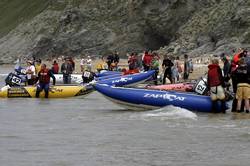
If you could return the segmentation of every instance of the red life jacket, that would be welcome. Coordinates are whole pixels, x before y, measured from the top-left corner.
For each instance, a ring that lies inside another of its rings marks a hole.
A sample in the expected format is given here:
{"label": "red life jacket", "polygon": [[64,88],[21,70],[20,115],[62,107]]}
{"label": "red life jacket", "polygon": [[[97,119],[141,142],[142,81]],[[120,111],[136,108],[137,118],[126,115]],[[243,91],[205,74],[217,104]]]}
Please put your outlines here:
{"label": "red life jacket", "polygon": [[56,62],[55,65],[54,63],[52,69],[54,74],[58,74],[59,70],[59,66]]}
{"label": "red life jacket", "polygon": [[123,75],[127,75],[132,74],[139,73],[139,70],[137,69],[132,69],[134,70],[129,70],[123,71]]}
{"label": "red life jacket", "polygon": [[145,54],[143,60],[144,64],[148,66],[150,66],[152,60],[152,56],[149,54]]}
{"label": "red life jacket", "polygon": [[208,79],[209,77],[208,81],[208,85],[211,87],[218,86],[222,84],[220,77],[221,77],[220,72],[219,74],[219,69],[220,69],[219,65],[215,64],[211,64],[207,67],[209,68],[208,73]]}
{"label": "red life jacket", "polygon": [[39,82],[41,83],[45,83],[46,84],[50,83],[50,79],[49,70],[47,69],[43,69],[45,70],[41,70],[39,73]]}
{"label": "red life jacket", "polygon": [[239,59],[240,55],[241,52],[238,53],[233,56],[233,58],[231,64],[231,72],[233,72],[237,69],[238,65],[238,62],[240,58]]}

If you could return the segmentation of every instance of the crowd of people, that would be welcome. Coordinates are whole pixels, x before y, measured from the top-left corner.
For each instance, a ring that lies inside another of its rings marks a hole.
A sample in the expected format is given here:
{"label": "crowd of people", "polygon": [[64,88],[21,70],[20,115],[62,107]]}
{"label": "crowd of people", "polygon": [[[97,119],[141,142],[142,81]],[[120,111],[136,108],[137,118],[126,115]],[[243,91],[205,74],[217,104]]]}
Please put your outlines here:
{"label": "crowd of people", "polygon": [[45,92],[45,97],[48,98],[50,83],[50,78],[54,79],[53,80],[53,85],[55,85],[56,81],[54,74],[58,74],[60,71],[63,75],[63,80],[64,84],[70,84],[71,82],[71,75],[73,72],[75,67],[75,63],[71,57],[67,58],[65,58],[63,63],[62,64],[60,69],[60,67],[56,60],[53,61],[52,66],[51,68],[48,68],[46,64],[42,63],[41,59],[26,60],[27,66],[25,69],[25,73],[22,74],[26,74],[26,85],[35,85],[37,86],[36,97],[39,97],[40,92],[44,90]]}
{"label": "crowd of people", "polygon": [[[218,56],[214,55],[211,60],[211,64],[207,63],[209,62],[208,58],[204,64],[208,64],[207,83],[208,90],[209,90],[212,102],[212,111],[216,113],[219,112],[225,113],[226,107],[225,103],[226,97],[225,89],[228,90],[230,89],[230,82],[232,82],[232,88],[235,95],[232,106],[232,112],[244,112],[249,113],[250,85],[250,53],[246,50],[238,50],[240,51],[232,56],[228,56],[224,54],[222,54],[219,59]],[[182,81],[186,82],[189,78],[189,74],[193,72],[193,64],[192,59],[189,59],[188,55],[185,53],[183,62],[181,62],[179,56],[173,57],[175,56],[164,55],[161,66],[163,74],[162,83],[163,84],[169,83],[173,84]],[[128,70],[124,69],[125,74],[137,73],[141,71],[155,70],[154,82],[157,86],[159,80],[157,79],[160,69],[160,56],[156,52],[150,53],[152,52],[145,51],[143,54],[139,55],[136,53],[132,53],[128,55]],[[113,54],[108,57],[106,62],[109,70],[118,70],[119,57],[118,54]],[[220,66],[220,61],[223,62],[223,66],[221,70]],[[202,58],[196,60],[200,63],[203,61]],[[220,108],[216,108],[218,102],[220,102]],[[102,63],[105,63],[104,59],[102,59]],[[167,77],[168,82],[165,81]],[[104,65],[102,65],[102,70]]]}
{"label": "crowd of people", "polygon": [[[208,65],[209,70],[208,71],[208,79],[207,83],[210,91],[212,102],[213,100],[213,112],[220,112],[225,113],[225,89],[229,90],[230,84],[230,79],[232,83],[232,89],[235,94],[235,97],[233,101],[231,111],[241,113],[239,112],[244,112],[249,113],[250,85],[250,51],[240,49],[237,53],[232,56],[233,57],[223,54],[220,57],[223,63],[222,70],[219,64],[219,59],[213,59],[211,64]],[[221,108],[215,108],[217,102],[221,102]]]}
{"label": "crowd of people", "polygon": [[[177,57],[166,55],[164,56],[162,64],[161,65],[160,57],[156,52],[152,52],[145,51],[143,54],[133,53],[127,55],[128,57],[128,70],[124,69],[122,71],[126,74],[130,74],[137,73],[140,71],[142,71],[155,70],[154,81],[154,82],[157,86],[158,82],[158,79],[157,79],[160,72],[160,64],[161,66],[164,74],[163,73],[162,83],[165,84],[166,82],[166,78],[168,79],[168,83],[174,83],[179,82],[181,78],[184,78],[184,80],[187,80],[189,75],[193,70],[193,66],[191,58],[190,60],[186,54],[185,57],[184,68],[181,62],[179,57]],[[117,67],[117,62],[116,65]]]}
{"label": "crowd of people", "polygon": [[[208,65],[207,82],[207,86],[209,90],[212,101],[212,110],[215,112],[221,112],[225,113],[226,106],[225,105],[225,100],[226,96],[225,91],[230,89],[230,83],[232,83],[232,89],[235,94],[235,98],[232,105],[232,112],[244,112],[249,113],[250,85],[250,53],[246,50],[240,50],[232,56],[221,54],[219,59],[217,55],[211,60],[211,64]],[[160,72],[160,66],[162,70],[162,84],[170,83],[173,84],[181,81],[185,82],[189,80],[189,76],[193,71],[193,66],[192,59],[190,59],[186,53],[182,58],[184,60],[180,61],[180,56],[172,56],[166,55],[161,59],[159,55],[155,52],[150,52],[146,51],[142,54],[134,53],[128,54],[127,69],[123,68],[119,65],[120,59],[118,51],[105,57],[101,57],[95,67],[98,73],[102,70],[121,71],[125,74],[130,74],[137,73],[141,71],[156,70],[153,79],[156,86],[158,83],[158,76]],[[50,78],[52,78],[54,86],[56,81],[54,75],[59,73],[63,74],[63,84],[71,84],[71,75],[75,70],[75,63],[72,57],[68,57],[63,59],[64,60],[60,67],[56,60],[54,60],[50,69],[40,59],[27,61],[26,75],[27,81],[27,85],[32,85],[36,84],[38,87],[36,96],[39,97],[40,91],[45,90],[46,94],[45,96],[48,97]],[[86,56],[81,58],[80,66],[83,82],[89,82],[94,78],[95,74],[93,71],[92,60],[90,56]],[[216,108],[218,102],[220,102],[221,108]],[[220,61],[223,62],[223,67],[220,66]]]}

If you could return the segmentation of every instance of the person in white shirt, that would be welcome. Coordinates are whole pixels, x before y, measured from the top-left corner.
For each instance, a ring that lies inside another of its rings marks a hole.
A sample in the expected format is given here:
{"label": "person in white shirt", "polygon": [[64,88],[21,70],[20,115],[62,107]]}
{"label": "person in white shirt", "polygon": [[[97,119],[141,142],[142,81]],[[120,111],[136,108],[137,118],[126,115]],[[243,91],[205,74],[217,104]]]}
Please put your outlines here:
{"label": "person in white shirt", "polygon": [[92,68],[92,60],[90,56],[89,55],[86,61],[87,67],[87,68],[90,72]]}
{"label": "person in white shirt", "polygon": [[86,59],[82,58],[80,63],[81,71],[82,73],[85,69],[86,63]]}
{"label": "person in white shirt", "polygon": [[27,81],[28,85],[33,85],[34,83],[34,82],[36,75],[35,68],[33,64],[32,66],[32,61],[27,61],[27,65],[26,72]]}

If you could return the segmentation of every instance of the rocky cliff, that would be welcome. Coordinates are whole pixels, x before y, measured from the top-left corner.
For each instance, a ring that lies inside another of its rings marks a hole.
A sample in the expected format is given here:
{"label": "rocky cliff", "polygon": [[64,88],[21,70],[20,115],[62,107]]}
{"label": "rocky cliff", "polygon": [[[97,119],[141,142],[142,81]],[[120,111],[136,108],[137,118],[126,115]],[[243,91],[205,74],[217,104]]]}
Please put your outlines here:
{"label": "rocky cliff", "polygon": [[[211,53],[219,53],[224,52],[231,53],[231,50],[240,47],[248,48],[250,45],[249,36],[250,38],[250,0],[139,0],[38,0],[34,2],[30,0],[1,0],[0,5],[4,9],[0,17],[0,53],[1,61],[5,63],[11,63],[17,56],[27,56],[48,57],[62,55],[67,55],[78,56],[85,53],[94,54],[104,54],[108,51],[118,51],[124,54],[131,51],[158,50],[162,53],[171,52],[176,55],[186,53],[195,56]],[[15,4],[19,1],[20,5]]]}

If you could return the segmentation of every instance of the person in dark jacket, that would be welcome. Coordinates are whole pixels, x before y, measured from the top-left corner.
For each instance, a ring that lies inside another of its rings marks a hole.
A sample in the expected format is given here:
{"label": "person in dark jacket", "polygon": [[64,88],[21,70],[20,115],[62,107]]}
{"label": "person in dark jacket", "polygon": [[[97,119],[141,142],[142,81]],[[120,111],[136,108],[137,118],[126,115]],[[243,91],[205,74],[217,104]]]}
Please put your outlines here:
{"label": "person in dark jacket", "polygon": [[[226,109],[225,100],[225,92],[223,86],[224,88],[224,80],[222,75],[222,71],[219,65],[219,60],[217,59],[213,59],[212,62],[212,64],[208,65],[209,71],[208,69],[207,84],[210,91],[210,95],[212,102],[212,112],[217,113],[221,112],[224,113],[225,113]],[[219,110],[216,108],[217,102],[221,101],[221,107]]]}
{"label": "person in dark jacket", "polygon": [[71,82],[71,73],[72,75],[74,68],[73,70],[72,62],[71,64],[70,59],[67,58],[63,64],[61,66],[61,71],[63,75],[63,80],[64,84],[70,84]]}
{"label": "person in dark jacket", "polygon": [[244,57],[239,60],[239,65],[235,72],[235,74],[237,85],[236,100],[237,98],[237,112],[241,112],[245,111],[241,109],[241,104],[243,99],[245,103],[246,113],[249,113],[249,108],[250,90],[250,86],[248,78],[250,73],[248,73],[247,69],[247,65],[246,65]]}
{"label": "person in dark jacket", "polygon": [[[250,52],[249,52],[246,57],[245,59],[247,67],[247,70],[249,74],[250,72]],[[248,76],[249,78],[250,76],[250,75]]]}
{"label": "person in dark jacket", "polygon": [[108,54],[107,61],[106,62],[108,66],[108,70],[111,71],[113,70],[112,64],[114,63],[114,56],[112,52],[109,56]]}
{"label": "person in dark jacket", "polygon": [[188,56],[186,53],[184,56],[184,74],[183,72],[184,76],[183,74],[183,79],[186,80],[189,78],[190,69],[190,65],[189,61]]}
{"label": "person in dark jacket", "polygon": [[56,80],[51,70],[47,69],[45,64],[42,64],[41,69],[38,74],[37,80],[39,81],[36,92],[36,97],[39,98],[39,95],[42,90],[46,91],[45,92],[45,98],[48,98],[49,92],[50,82],[50,78],[54,79],[53,80],[53,85],[55,85]]}
{"label": "person in dark jacket", "polygon": [[[241,50],[233,56],[233,59],[231,63],[230,70],[231,78],[232,82],[233,92],[236,93],[237,89],[237,80],[235,74],[237,68],[239,64],[238,64],[240,59],[246,55],[247,54],[246,51]],[[232,103],[232,107],[231,110],[232,112],[236,112],[237,110],[237,100],[235,97]],[[242,102],[241,110],[243,111],[244,109],[244,99]]]}
{"label": "person in dark jacket", "polygon": [[118,64],[120,60],[119,53],[117,51],[114,55],[114,63],[115,65],[114,70],[116,70],[117,72],[118,68]]}
{"label": "person in dark jacket", "polygon": [[164,85],[166,81],[166,78],[168,78],[172,84],[172,71],[171,69],[174,64],[172,62],[169,58],[169,57],[166,56],[164,60],[163,59],[162,67],[164,71],[163,82]]}
{"label": "person in dark jacket", "polygon": [[227,90],[229,90],[230,82],[229,84],[230,76],[230,65],[231,65],[229,61],[226,57],[225,55],[223,58],[222,56],[223,68],[224,80],[227,85]]}

